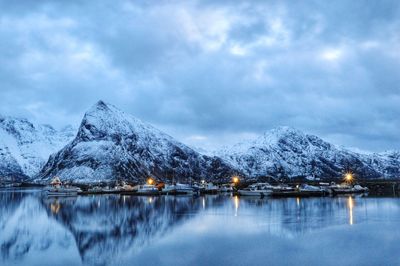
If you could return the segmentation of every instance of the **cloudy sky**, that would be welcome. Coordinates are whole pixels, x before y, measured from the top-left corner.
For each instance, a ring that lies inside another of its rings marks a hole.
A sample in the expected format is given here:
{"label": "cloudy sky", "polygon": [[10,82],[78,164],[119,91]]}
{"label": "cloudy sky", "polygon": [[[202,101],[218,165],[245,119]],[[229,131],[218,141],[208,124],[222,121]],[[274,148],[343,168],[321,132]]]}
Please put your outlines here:
{"label": "cloudy sky", "polygon": [[12,1],[0,1],[0,113],[4,115],[21,116],[60,127],[66,124],[78,124],[85,111],[98,100],[102,99],[166,131],[185,143],[205,148],[228,145],[243,138],[251,138],[274,127],[285,125],[318,135],[337,144],[373,151],[400,148],[400,1],[240,1],[143,1]]}

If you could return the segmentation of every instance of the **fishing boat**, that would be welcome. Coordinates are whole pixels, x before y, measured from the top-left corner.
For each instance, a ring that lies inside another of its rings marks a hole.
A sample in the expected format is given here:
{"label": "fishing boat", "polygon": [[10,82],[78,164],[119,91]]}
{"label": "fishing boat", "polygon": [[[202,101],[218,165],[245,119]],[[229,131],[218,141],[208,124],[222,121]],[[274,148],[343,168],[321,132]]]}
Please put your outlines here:
{"label": "fishing boat", "polygon": [[94,187],[89,188],[87,192],[90,194],[102,194],[103,192],[103,191],[102,187],[98,186],[94,186]]}
{"label": "fishing boat", "polygon": [[272,197],[308,197],[319,196],[323,196],[328,194],[327,190],[322,188],[318,186],[314,186],[306,184],[301,184],[303,185],[299,185],[294,188],[286,186],[280,189],[274,189],[272,193],[271,194]]}
{"label": "fishing boat", "polygon": [[80,192],[80,188],[66,185],[63,185],[59,177],[54,177],[49,186],[45,188],[46,194],[49,196],[76,196]]}
{"label": "fishing boat", "polygon": [[272,187],[273,192],[289,192],[297,190],[293,187],[289,186],[285,184],[280,184]]}
{"label": "fishing boat", "polygon": [[247,188],[241,189],[238,190],[238,194],[241,196],[256,196],[261,197],[270,195],[273,192],[269,187],[262,183],[258,183],[248,186]]}
{"label": "fishing boat", "polygon": [[232,186],[229,184],[224,185],[220,186],[219,191],[219,192],[224,193],[232,193],[234,191]]}
{"label": "fishing boat", "polygon": [[177,183],[175,184],[169,185],[165,185],[163,189],[162,188],[162,193],[168,195],[192,195],[194,192],[194,190],[190,185],[186,184]]}
{"label": "fishing boat", "polygon": [[328,193],[327,192],[325,189],[324,189],[318,186],[314,186],[306,184],[302,184],[302,185],[298,187],[298,191],[307,195],[312,196],[322,196]]}
{"label": "fishing boat", "polygon": [[201,193],[208,194],[217,194],[219,191],[219,187],[210,182],[211,183],[204,183],[200,191]]}
{"label": "fishing boat", "polygon": [[329,187],[332,191],[333,194],[348,194],[361,193],[365,193],[369,191],[370,190],[366,187],[362,187],[362,186],[357,184],[353,186],[345,183],[339,184],[332,183]]}
{"label": "fishing boat", "polygon": [[365,193],[369,192],[369,188],[367,187],[361,187],[363,186],[356,184],[358,185],[354,185],[353,189],[355,193]]}
{"label": "fishing boat", "polygon": [[140,185],[137,190],[136,193],[136,194],[141,195],[159,195],[160,193],[160,192],[156,186],[151,184],[146,184],[144,185]]}

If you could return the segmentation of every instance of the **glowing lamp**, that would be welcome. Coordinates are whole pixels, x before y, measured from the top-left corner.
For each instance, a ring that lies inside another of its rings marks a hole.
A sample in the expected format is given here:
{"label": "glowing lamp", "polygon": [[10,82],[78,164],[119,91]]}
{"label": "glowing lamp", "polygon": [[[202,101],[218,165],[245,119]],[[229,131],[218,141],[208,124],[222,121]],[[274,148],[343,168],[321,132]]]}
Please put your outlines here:
{"label": "glowing lamp", "polygon": [[353,179],[353,175],[350,173],[346,173],[345,178],[345,179],[347,182],[351,182]]}
{"label": "glowing lamp", "polygon": [[154,183],[154,180],[151,178],[148,178],[147,182],[150,186],[151,185]]}

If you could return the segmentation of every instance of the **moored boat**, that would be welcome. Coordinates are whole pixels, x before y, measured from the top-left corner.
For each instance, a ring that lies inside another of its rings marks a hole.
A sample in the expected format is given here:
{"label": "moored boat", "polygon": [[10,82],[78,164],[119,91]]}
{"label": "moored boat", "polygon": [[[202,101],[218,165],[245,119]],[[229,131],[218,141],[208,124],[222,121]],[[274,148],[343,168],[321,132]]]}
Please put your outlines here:
{"label": "moored boat", "polygon": [[81,191],[80,188],[66,185],[63,185],[59,177],[54,177],[49,186],[45,188],[46,194],[49,196],[77,196],[79,191]]}
{"label": "moored boat", "polygon": [[219,189],[219,192],[224,193],[233,193],[234,189],[233,191],[233,188],[231,184],[227,184],[225,185],[221,185]]}
{"label": "moored boat", "polygon": [[206,194],[217,194],[219,190],[219,187],[215,185],[212,183],[205,183],[203,187],[201,188],[200,192]]}
{"label": "moored boat", "polygon": [[369,192],[369,188],[367,187],[361,187],[363,186],[356,184],[358,185],[354,185],[353,189],[355,193],[365,193]]}
{"label": "moored boat", "polygon": [[162,194],[171,195],[192,195],[194,192],[194,190],[190,185],[186,184],[177,183],[175,184],[169,185],[165,185],[163,189],[162,190]]}
{"label": "moored boat", "polygon": [[272,193],[271,194],[272,197],[308,197],[319,196],[323,196],[328,194],[327,190],[317,186],[312,186],[307,184],[303,184],[295,188],[293,188],[285,186],[284,188],[280,189],[274,189]]}
{"label": "moored boat", "polygon": [[136,193],[138,195],[158,195],[161,193],[155,185],[148,184],[144,184],[146,185],[140,185],[137,190]]}
{"label": "moored boat", "polygon": [[256,183],[249,186],[247,188],[241,189],[238,190],[238,194],[241,196],[254,196],[261,197],[271,195],[272,191],[269,187],[264,184],[260,183]]}
{"label": "moored boat", "polygon": [[366,187],[362,187],[362,186],[357,184],[353,186],[350,185],[345,183],[337,185],[338,184],[332,183],[329,187],[332,191],[333,194],[348,194],[361,193],[365,193],[369,191],[370,190]]}

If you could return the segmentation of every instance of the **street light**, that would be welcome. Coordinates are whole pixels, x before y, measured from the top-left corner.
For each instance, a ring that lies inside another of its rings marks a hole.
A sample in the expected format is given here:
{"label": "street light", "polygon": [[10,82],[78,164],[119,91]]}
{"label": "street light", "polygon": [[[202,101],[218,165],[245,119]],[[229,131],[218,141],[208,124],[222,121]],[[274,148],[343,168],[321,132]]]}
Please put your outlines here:
{"label": "street light", "polygon": [[349,183],[351,183],[354,179],[353,174],[349,172],[345,174],[345,180]]}

